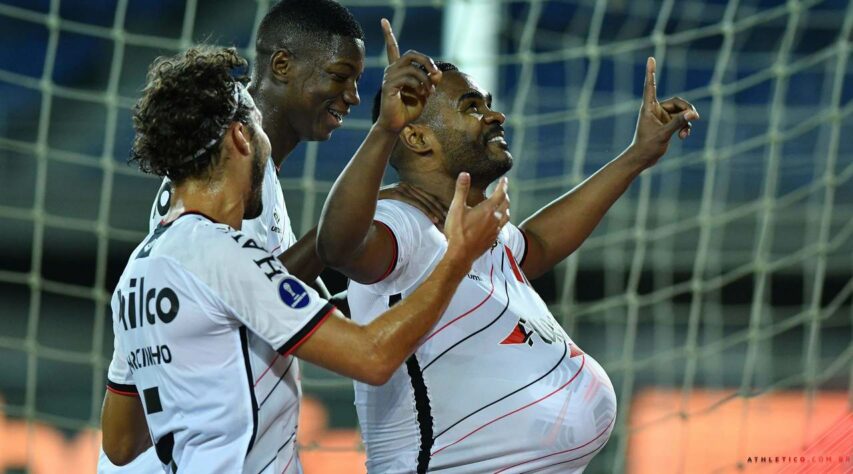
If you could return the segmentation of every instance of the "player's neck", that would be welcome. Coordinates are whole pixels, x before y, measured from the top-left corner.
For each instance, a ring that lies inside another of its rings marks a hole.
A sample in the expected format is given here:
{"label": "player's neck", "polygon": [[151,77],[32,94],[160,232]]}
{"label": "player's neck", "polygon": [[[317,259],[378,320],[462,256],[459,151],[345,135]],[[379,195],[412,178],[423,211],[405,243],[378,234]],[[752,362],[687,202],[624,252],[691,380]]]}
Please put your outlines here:
{"label": "player's neck", "polygon": [[[411,185],[415,186],[439,199],[442,204],[449,207],[455,193],[456,177],[450,177],[443,173],[422,173],[417,173],[401,176],[401,181]],[[468,194],[468,206],[475,206],[486,199],[485,194],[485,188],[476,187],[472,182],[472,186]]]}
{"label": "player's neck", "polygon": [[218,223],[224,223],[235,229],[241,229],[245,206],[244,197],[235,192],[235,187],[223,182],[213,183],[206,181],[187,180],[174,189],[173,204],[169,211],[163,219],[167,223],[173,221],[182,215],[191,212],[199,213]]}
{"label": "player's neck", "polygon": [[265,107],[262,101],[258,105],[263,115],[263,127],[267,134],[270,141],[271,149],[271,157],[276,167],[279,168],[283,162],[299,143],[300,139],[298,133],[294,130],[283,116],[277,116],[272,112],[267,115],[266,110],[275,110],[275,107]]}

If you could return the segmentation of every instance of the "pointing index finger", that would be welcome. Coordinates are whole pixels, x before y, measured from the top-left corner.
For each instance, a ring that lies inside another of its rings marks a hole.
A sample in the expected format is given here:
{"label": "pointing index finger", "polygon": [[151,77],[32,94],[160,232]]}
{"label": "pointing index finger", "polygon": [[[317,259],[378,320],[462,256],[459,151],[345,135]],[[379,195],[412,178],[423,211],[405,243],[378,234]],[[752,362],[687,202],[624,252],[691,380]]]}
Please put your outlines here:
{"label": "pointing index finger", "polygon": [[656,77],[655,79],[656,63],[654,57],[649,57],[647,61],[646,70],[646,75],[644,89],[644,103],[650,105],[657,101],[656,88]]}
{"label": "pointing index finger", "polygon": [[385,40],[388,63],[391,64],[400,58],[399,46],[392,30],[390,22],[386,19],[382,17],[381,24]]}

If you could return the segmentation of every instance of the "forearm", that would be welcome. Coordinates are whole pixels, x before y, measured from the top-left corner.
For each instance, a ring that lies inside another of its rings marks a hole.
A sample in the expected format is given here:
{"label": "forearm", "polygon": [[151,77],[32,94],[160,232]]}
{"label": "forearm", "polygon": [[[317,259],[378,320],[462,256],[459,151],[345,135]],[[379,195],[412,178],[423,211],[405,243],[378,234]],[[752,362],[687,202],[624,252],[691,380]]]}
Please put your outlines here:
{"label": "forearm", "polygon": [[460,282],[471,267],[470,259],[466,256],[455,256],[446,254],[429,276],[412,294],[403,299],[364,328],[381,358],[378,364],[390,370],[389,375],[416,349],[419,342],[440,318],[446,309]]}
{"label": "forearm", "polygon": [[366,238],[374,217],[379,190],[390,153],[397,139],[396,135],[374,126],[370,131],[358,150],[335,182],[326,200],[320,219],[316,248],[321,260],[330,266],[338,266],[347,261],[360,247]]}
{"label": "forearm", "polygon": [[528,257],[523,268],[530,278],[538,277],[575,251],[589,236],[613,204],[627,189],[631,183],[644,169],[637,158],[633,149],[629,148],[586,180],[527,219],[519,226],[528,237]]}
{"label": "forearm", "polygon": [[295,276],[302,281],[307,282],[314,282],[325,267],[317,254],[316,245],[317,228],[313,228],[304,236],[280,255],[279,259],[289,273]]}

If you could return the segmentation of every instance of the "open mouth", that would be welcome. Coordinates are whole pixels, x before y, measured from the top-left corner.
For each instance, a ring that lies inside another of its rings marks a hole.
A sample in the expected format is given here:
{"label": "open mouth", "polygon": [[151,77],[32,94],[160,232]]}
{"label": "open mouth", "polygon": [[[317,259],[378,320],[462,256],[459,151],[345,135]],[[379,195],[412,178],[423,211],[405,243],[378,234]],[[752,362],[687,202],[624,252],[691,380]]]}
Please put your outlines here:
{"label": "open mouth", "polygon": [[339,125],[341,124],[345,115],[345,114],[332,109],[327,109],[328,113],[332,116]]}
{"label": "open mouth", "polygon": [[489,144],[495,144],[502,147],[507,149],[508,145],[503,134],[500,134],[487,139],[486,143]]}

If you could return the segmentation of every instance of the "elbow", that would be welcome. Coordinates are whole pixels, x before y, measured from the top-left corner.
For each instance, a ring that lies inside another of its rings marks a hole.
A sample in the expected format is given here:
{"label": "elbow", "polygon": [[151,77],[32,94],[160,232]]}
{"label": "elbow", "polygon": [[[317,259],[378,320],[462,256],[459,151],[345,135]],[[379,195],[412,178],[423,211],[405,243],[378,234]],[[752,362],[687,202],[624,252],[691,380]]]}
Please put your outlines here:
{"label": "elbow", "polygon": [[132,462],[137,457],[139,453],[128,445],[127,444],[123,445],[119,443],[109,443],[106,437],[103,442],[103,448],[105,454],[112,464],[119,466],[124,466]]}
{"label": "elbow", "polygon": [[394,372],[394,369],[388,370],[389,369],[376,368],[368,374],[364,374],[360,381],[369,385],[374,386],[381,386],[386,384],[390,379]]}
{"label": "elbow", "polygon": [[316,252],[320,260],[325,266],[333,268],[339,268],[347,261],[352,253],[350,249],[345,248],[345,244],[335,239],[330,238],[322,233],[317,236],[316,247]]}
{"label": "elbow", "polygon": [[373,344],[372,350],[368,353],[371,354],[366,363],[359,365],[365,369],[356,377],[358,381],[374,386],[380,386],[386,384],[391,378],[396,370],[399,366],[399,362],[395,360],[387,353],[387,349],[383,351],[382,347],[378,344]]}
{"label": "elbow", "polygon": [[377,365],[377,369],[374,374],[371,380],[366,383],[375,386],[380,386],[386,384],[391,378],[399,366],[399,365],[386,360]]}

